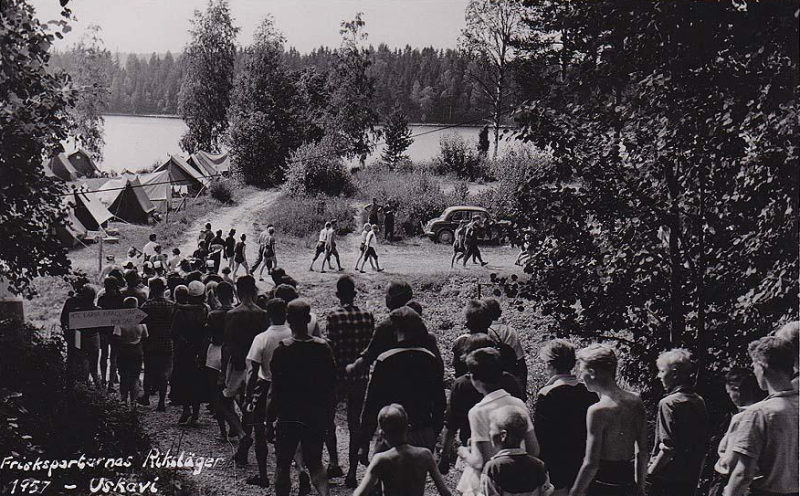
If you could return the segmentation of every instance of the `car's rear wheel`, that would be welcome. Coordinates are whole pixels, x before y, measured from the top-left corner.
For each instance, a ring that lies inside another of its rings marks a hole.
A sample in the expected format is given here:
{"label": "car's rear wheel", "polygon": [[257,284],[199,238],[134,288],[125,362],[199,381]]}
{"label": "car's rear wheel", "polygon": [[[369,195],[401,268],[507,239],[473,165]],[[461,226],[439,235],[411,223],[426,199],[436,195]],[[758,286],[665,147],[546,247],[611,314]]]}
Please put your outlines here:
{"label": "car's rear wheel", "polygon": [[437,242],[445,244],[452,244],[454,238],[454,234],[452,230],[446,229],[441,229],[437,234]]}

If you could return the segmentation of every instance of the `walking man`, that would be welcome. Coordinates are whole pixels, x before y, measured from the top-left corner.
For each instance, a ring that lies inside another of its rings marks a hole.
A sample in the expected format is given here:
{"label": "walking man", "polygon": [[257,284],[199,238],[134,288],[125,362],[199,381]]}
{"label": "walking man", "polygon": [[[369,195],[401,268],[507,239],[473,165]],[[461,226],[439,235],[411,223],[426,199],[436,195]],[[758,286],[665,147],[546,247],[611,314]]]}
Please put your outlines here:
{"label": "walking man", "polygon": [[378,225],[371,225],[367,232],[364,243],[364,255],[360,272],[364,273],[364,267],[368,259],[372,266],[372,260],[374,260],[377,272],[384,270],[380,268],[378,261],[378,256],[375,250],[374,246],[377,242],[375,233]]}
{"label": "walking man", "polygon": [[150,296],[140,308],[148,315],[144,322],[147,326],[149,335],[144,351],[145,389],[140,404],[149,405],[149,395],[158,391],[158,405],[155,411],[162,412],[166,411],[165,402],[167,387],[173,368],[173,341],[171,333],[171,328],[175,303],[163,297],[167,285],[162,278],[154,278],[149,281]]}
{"label": "walking man", "polygon": [[324,340],[309,335],[310,305],[302,299],[296,299],[287,306],[287,319],[293,336],[283,340],[273,354],[271,361],[272,382],[267,405],[267,432],[269,438],[275,423],[276,445],[276,465],[275,488],[277,496],[289,496],[291,489],[289,472],[298,444],[302,446],[303,458],[310,472],[313,485],[321,495],[328,496],[327,476],[322,466],[322,454],[328,418],[332,409],[336,370],[332,350]]}
{"label": "walking man", "polygon": [[332,265],[329,258],[333,255],[336,259],[339,271],[343,270],[341,264],[337,247],[336,242],[337,221],[334,219],[330,221],[330,228],[327,233],[325,248],[325,260],[324,258],[321,273],[325,272],[324,268],[326,261],[330,269],[333,270]]}
{"label": "walking man", "polygon": [[617,355],[611,347],[601,344],[594,344],[578,351],[579,377],[589,390],[599,394],[600,399],[587,410],[587,436],[584,460],[569,496],[617,495],[624,496],[635,494],[643,494],[647,460],[647,427],[644,404],[638,395],[624,390],[616,383]]}
{"label": "walking man", "polygon": [[[356,293],[355,284],[351,276],[341,276],[337,282],[336,293],[341,306],[330,313],[327,318],[326,337],[333,351],[333,355],[337,365],[337,387],[336,402],[346,400],[348,429],[350,435],[348,456],[348,470],[344,485],[349,488],[355,488],[357,484],[356,477],[359,448],[368,447],[368,442],[362,443],[359,437],[361,428],[360,417],[369,378],[369,368],[363,369],[353,374],[347,374],[345,370],[346,365],[355,361],[359,355],[369,344],[374,328],[374,318],[371,312],[359,309],[354,303]],[[343,474],[338,462],[338,457],[334,407],[329,418],[326,443],[328,448],[330,463],[328,470],[328,477],[341,477]]]}
{"label": "walking man", "polygon": [[769,393],[766,399],[750,406],[742,413],[737,431],[729,441],[734,455],[730,463],[731,471],[729,481],[724,491],[724,496],[742,496],[746,494],[757,496],[784,494],[797,494],[800,489],[798,482],[798,393],[791,381],[794,372],[795,353],[788,341],[774,336],[768,336],[749,343],[749,353],[756,378],[760,387]]}
{"label": "walking man", "polygon": [[648,469],[649,496],[692,496],[696,490],[705,458],[708,441],[708,420],[704,399],[694,392],[693,383],[693,367],[690,351],[679,348],[662,353],[657,360],[658,376],[668,394],[659,403],[655,437],[653,452]]}
{"label": "walking man", "polygon": [[[316,261],[318,257],[322,254],[326,252],[326,248],[328,237],[328,233],[331,228],[331,222],[326,222],[324,227],[320,232],[317,244],[315,250],[315,254],[309,269],[311,271],[313,271],[313,265]],[[327,254],[323,259],[322,272],[324,272],[324,265],[327,258]],[[330,268],[330,262],[329,265]]]}

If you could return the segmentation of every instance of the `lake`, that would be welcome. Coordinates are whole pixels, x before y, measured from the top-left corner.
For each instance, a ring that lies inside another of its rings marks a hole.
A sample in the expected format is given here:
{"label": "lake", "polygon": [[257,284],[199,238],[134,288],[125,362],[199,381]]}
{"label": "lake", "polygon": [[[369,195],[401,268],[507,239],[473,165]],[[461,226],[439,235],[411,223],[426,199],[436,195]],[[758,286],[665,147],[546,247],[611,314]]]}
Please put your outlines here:
{"label": "lake", "polygon": [[[106,170],[120,172],[124,170],[135,171],[151,167],[154,163],[161,161],[169,154],[180,154],[179,140],[187,128],[181,118],[108,115],[105,118],[105,137],[104,160],[99,166],[101,170]],[[438,154],[440,137],[449,134],[459,135],[472,144],[477,144],[480,127],[465,127],[449,128],[445,125],[415,125],[410,126],[414,140],[407,153],[413,161],[418,162],[431,160]],[[368,159],[367,163],[379,158],[384,147],[381,143]]]}

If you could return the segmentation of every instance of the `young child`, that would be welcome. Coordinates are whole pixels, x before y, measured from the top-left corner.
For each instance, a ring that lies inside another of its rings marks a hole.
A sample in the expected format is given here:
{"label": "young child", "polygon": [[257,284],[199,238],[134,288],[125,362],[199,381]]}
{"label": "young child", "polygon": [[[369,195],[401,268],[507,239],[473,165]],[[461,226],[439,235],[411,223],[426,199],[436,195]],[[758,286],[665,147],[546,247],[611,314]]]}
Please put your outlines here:
{"label": "young child", "polygon": [[528,454],[521,446],[528,429],[527,413],[514,406],[505,406],[491,412],[490,417],[489,431],[493,447],[498,451],[485,465],[481,478],[483,496],[499,496],[505,494],[532,496],[549,496],[555,489],[550,482],[545,464],[539,459]]}
{"label": "young child", "polygon": [[[142,339],[148,337],[147,327],[144,323],[127,326],[115,326],[113,333],[119,345],[117,358],[120,377],[120,398],[123,403],[127,403],[128,397],[133,408],[136,404],[135,400],[139,397],[139,376],[142,369],[143,357],[143,350]],[[126,297],[123,302],[124,308],[138,308],[138,300],[134,297]]]}
{"label": "young child", "polygon": [[380,482],[382,484],[384,496],[422,496],[425,491],[425,484],[429,472],[441,496],[451,496],[444,482],[429,449],[410,446],[407,441],[408,419],[405,409],[401,405],[394,403],[382,408],[378,415],[378,421],[383,437],[392,448],[374,456],[360,485],[353,494],[359,496],[370,494],[371,490]]}

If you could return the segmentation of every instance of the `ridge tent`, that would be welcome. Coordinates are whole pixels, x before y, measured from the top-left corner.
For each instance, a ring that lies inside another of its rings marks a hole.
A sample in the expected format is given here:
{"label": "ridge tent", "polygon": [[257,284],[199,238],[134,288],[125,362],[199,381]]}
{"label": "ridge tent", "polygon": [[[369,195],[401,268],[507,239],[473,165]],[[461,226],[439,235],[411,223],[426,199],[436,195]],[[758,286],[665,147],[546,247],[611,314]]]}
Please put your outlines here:
{"label": "ridge tent", "polygon": [[168,170],[140,176],[143,188],[147,196],[159,211],[165,211],[172,196],[172,187],[170,183],[170,173]]}
{"label": "ridge tent", "polygon": [[169,171],[169,179],[173,186],[178,185],[187,186],[190,194],[194,195],[203,190],[209,183],[209,178],[206,178],[199,172],[180,157],[176,155],[169,155],[167,159],[154,171],[157,172]]}
{"label": "ridge tent", "polygon": [[69,160],[66,154],[62,152],[57,155],[50,160],[45,167],[46,175],[48,170],[55,176],[65,181],[76,181],[80,174],[73,166]]}
{"label": "ridge tent", "polygon": [[96,177],[100,172],[94,161],[88,153],[82,149],[78,149],[68,155],[68,160],[80,176],[85,177]]}
{"label": "ridge tent", "polygon": [[230,168],[230,162],[229,153],[225,152],[215,155],[208,152],[198,151],[190,156],[187,162],[202,174],[207,176],[222,175],[228,175]]}
{"label": "ridge tent", "polygon": [[87,230],[86,228],[75,215],[73,210],[66,201],[63,207],[68,209],[68,213],[63,223],[57,224],[55,228],[56,235],[63,245],[70,247],[77,245],[87,234]]}
{"label": "ridge tent", "polygon": [[72,199],[74,204],[73,213],[83,226],[89,230],[95,231],[112,219],[113,215],[101,202],[97,196],[89,191],[85,190],[76,190],[70,198]]}
{"label": "ridge tent", "polygon": [[147,195],[137,177],[121,177],[107,182],[102,187],[103,192],[97,194],[103,202],[108,205],[108,210],[116,217],[130,223],[147,223],[150,215],[156,208]]}

